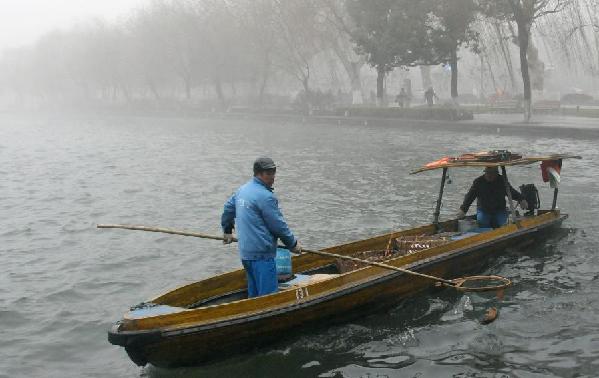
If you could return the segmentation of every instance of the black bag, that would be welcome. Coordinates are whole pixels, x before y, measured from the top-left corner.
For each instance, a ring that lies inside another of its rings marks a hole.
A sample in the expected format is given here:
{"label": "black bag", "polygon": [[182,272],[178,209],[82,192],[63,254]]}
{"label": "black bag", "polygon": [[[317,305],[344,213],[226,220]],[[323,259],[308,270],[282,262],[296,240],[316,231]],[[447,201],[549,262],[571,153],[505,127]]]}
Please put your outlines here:
{"label": "black bag", "polygon": [[538,191],[534,184],[525,184],[520,186],[520,191],[524,199],[528,204],[528,210],[526,214],[529,215],[534,214],[534,210],[540,208],[540,200],[539,196]]}

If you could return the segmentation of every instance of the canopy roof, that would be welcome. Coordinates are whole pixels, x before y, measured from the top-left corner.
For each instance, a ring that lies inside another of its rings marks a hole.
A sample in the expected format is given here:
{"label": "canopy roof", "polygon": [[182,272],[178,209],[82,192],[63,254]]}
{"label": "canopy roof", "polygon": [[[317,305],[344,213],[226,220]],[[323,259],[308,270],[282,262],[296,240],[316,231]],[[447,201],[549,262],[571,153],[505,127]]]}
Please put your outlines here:
{"label": "canopy roof", "polygon": [[411,172],[413,174],[436,169],[445,168],[472,167],[504,166],[527,165],[537,162],[566,159],[571,158],[581,159],[581,156],[568,154],[552,154],[544,156],[533,156],[525,157],[517,154],[513,154],[507,151],[492,151],[490,152],[483,152],[471,154],[464,154],[459,157],[445,157],[427,164]]}

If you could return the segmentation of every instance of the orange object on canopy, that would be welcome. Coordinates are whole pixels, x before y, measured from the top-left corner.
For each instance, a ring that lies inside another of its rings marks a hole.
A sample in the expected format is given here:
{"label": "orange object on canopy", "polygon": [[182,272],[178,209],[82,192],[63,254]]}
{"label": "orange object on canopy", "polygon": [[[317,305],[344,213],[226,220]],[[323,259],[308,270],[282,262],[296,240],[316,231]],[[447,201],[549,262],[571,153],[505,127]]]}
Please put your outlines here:
{"label": "orange object on canopy", "polygon": [[[536,162],[551,161],[557,161],[570,158],[581,159],[581,156],[568,154],[554,154],[543,156],[528,156],[528,157],[517,154],[510,154],[506,160],[492,161],[488,160],[488,154],[474,153],[476,154],[467,154],[461,155],[469,158],[465,159],[446,157],[429,163],[411,172],[413,174],[436,169],[445,168],[471,167],[504,166],[528,165]],[[474,158],[478,155],[478,156],[482,157],[478,159]]]}

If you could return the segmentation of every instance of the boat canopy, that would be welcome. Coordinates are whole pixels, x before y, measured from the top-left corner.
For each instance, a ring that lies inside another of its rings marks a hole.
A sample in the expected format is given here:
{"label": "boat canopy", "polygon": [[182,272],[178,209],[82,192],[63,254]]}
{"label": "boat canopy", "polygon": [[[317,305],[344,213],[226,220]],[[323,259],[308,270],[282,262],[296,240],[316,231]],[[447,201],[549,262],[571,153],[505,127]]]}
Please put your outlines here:
{"label": "boat canopy", "polygon": [[544,161],[553,161],[572,158],[581,159],[581,156],[569,154],[553,154],[542,156],[530,156],[526,157],[518,154],[503,150],[495,151],[472,153],[463,154],[458,157],[444,157],[438,160],[429,163],[409,173],[414,174],[426,171],[444,168],[472,167],[507,166],[526,165]]}

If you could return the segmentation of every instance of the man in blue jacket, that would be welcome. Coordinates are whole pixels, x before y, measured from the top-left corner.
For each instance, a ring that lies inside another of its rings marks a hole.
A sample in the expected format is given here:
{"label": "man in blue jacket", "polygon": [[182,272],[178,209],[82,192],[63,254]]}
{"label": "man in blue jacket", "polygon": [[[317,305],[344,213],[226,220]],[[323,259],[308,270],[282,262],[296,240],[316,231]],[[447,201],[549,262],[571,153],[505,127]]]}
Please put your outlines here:
{"label": "man in blue jacket", "polygon": [[273,192],[273,187],[276,171],[276,166],[272,158],[262,157],[255,160],[253,168],[254,177],[240,188],[226,201],[221,219],[221,224],[224,234],[224,244],[230,244],[233,240],[232,230],[236,227],[241,260],[247,275],[248,287],[248,298],[265,295],[276,292],[278,287],[275,259],[278,238],[294,253],[301,253],[301,246],[289,228],[278,206],[278,201]]}

